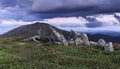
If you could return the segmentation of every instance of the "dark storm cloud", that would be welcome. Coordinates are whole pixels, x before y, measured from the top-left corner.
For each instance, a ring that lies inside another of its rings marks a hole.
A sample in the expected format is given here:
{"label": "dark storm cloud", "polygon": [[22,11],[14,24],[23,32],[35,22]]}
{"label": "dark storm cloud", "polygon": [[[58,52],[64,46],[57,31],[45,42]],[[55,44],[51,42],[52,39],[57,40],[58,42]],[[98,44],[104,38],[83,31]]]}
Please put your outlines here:
{"label": "dark storm cloud", "polygon": [[115,1],[111,0],[0,0],[0,20],[3,19],[12,19],[28,21],[38,20],[42,18],[46,18],[59,17],[63,17],[67,16],[66,17],[72,16],[89,15],[98,13],[111,12],[119,11],[120,9],[120,0],[113,0]]}
{"label": "dark storm cloud", "polygon": [[78,14],[86,14],[91,13],[89,14],[94,13],[92,14],[99,12],[97,13],[102,12],[100,13],[105,12],[109,12],[120,11],[120,0],[113,0],[115,1],[111,0],[31,0],[33,1],[32,10],[38,12],[61,12],[59,13],[64,12],[62,13],[66,12],[67,12],[67,13],[72,11],[72,15],[74,11],[75,13],[76,11],[80,13]]}
{"label": "dark storm cloud", "polygon": [[13,7],[17,5],[23,8],[24,6],[24,8],[28,7],[32,7],[30,6],[31,4],[30,0],[0,0],[0,6],[3,8],[9,7]]}
{"label": "dark storm cloud", "polygon": [[82,9],[80,10],[84,9],[87,9],[91,7],[97,6],[95,2],[97,1],[92,2],[91,0],[73,0],[75,1],[71,0],[49,0],[51,1],[47,0],[33,0],[33,3],[32,8],[34,11],[41,12],[46,12],[53,11],[53,12],[58,10],[58,11],[62,12],[63,11],[72,10],[70,11],[75,10],[77,10]]}
{"label": "dark storm cloud", "polygon": [[12,20],[10,19],[15,20],[19,20],[28,21],[32,21],[40,19],[40,14],[38,15],[35,14],[37,13],[32,13],[31,9],[32,3],[30,0],[0,0],[0,20]]}

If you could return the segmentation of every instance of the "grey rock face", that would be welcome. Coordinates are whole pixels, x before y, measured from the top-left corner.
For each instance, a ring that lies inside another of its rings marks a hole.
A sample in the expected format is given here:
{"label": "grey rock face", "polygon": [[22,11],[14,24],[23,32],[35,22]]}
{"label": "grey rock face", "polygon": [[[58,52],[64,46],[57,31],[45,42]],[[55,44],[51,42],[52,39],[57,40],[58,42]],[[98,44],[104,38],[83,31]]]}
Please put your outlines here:
{"label": "grey rock face", "polygon": [[87,34],[82,34],[81,37],[84,43],[90,42],[89,41]]}
{"label": "grey rock face", "polygon": [[80,37],[81,37],[81,34],[77,32],[75,32],[75,38]]}
{"label": "grey rock face", "polygon": [[55,29],[50,26],[50,28],[57,38],[59,41],[60,39],[60,33],[55,30]]}
{"label": "grey rock face", "polygon": [[38,35],[37,35],[23,40],[21,40],[25,42],[34,41],[38,43],[40,42],[36,39],[38,39],[42,38]]}
{"label": "grey rock face", "polygon": [[71,40],[67,42],[70,44],[71,46],[71,44],[75,44],[75,43],[74,39],[69,39]]}
{"label": "grey rock face", "polygon": [[68,46],[68,42],[65,38],[63,34],[60,34],[60,39],[61,43],[65,46]]}
{"label": "grey rock face", "polygon": [[75,44],[78,45],[83,44],[83,40],[82,39],[78,37],[78,38],[75,39]]}
{"label": "grey rock face", "polygon": [[61,34],[51,27],[50,28],[57,38],[61,43],[62,44],[65,46],[68,46],[68,43],[63,34]]}
{"label": "grey rock face", "polygon": [[38,39],[42,38],[39,36],[35,36],[31,38],[33,39],[32,40],[38,43],[41,43],[36,39]]}
{"label": "grey rock face", "polygon": [[104,49],[106,51],[112,51],[110,52],[114,51],[114,48],[112,42],[108,42],[110,43],[105,44]]}
{"label": "grey rock face", "polygon": [[77,37],[81,37],[81,34],[73,30],[71,30],[70,32],[69,41],[70,39],[74,39],[74,41]]}
{"label": "grey rock face", "polygon": [[98,45],[103,46],[107,43],[106,42],[104,39],[100,39],[97,43]]}
{"label": "grey rock face", "polygon": [[75,36],[76,34],[74,30],[71,30],[70,32],[69,41],[71,39],[75,39]]}

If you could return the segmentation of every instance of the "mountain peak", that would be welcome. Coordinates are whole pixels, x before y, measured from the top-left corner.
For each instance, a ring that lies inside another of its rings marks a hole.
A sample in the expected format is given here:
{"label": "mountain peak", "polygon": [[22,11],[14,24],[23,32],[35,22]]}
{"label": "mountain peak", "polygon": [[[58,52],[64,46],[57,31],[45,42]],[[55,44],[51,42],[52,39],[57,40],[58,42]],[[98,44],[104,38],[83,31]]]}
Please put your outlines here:
{"label": "mountain peak", "polygon": [[46,38],[47,36],[51,36],[52,32],[53,33],[51,29],[49,28],[50,26],[54,28],[56,30],[61,33],[68,34],[69,34],[69,32],[64,30],[61,30],[53,26],[46,23],[45,23],[35,22],[37,23],[26,25],[24,25],[9,31],[1,35],[1,37],[31,37],[39,34],[38,33],[38,32],[41,28],[41,36],[42,38]]}

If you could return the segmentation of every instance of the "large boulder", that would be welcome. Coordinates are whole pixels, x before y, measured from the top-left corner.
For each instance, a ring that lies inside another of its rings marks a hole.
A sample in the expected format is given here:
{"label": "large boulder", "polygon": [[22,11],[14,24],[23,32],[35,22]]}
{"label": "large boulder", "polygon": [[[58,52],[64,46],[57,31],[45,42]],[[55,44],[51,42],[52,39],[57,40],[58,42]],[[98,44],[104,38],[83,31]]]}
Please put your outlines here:
{"label": "large boulder", "polygon": [[65,38],[63,34],[61,34],[52,27],[50,25],[50,28],[54,34],[61,43],[62,45],[67,46],[68,46],[68,42]]}
{"label": "large boulder", "polygon": [[86,45],[90,45],[88,36],[86,35],[88,34],[83,33],[85,34],[76,33],[75,40],[76,45],[82,44]]}
{"label": "large boulder", "polygon": [[79,45],[83,44],[83,40],[81,38],[77,37],[75,40],[75,44],[78,45]]}
{"label": "large boulder", "polygon": [[110,43],[105,44],[104,49],[106,51],[110,51],[110,52],[114,51],[114,48],[112,42],[108,42]]}
{"label": "large boulder", "polygon": [[73,30],[71,30],[70,32],[69,41],[70,39],[74,39],[74,41],[77,37],[81,37],[81,34],[80,33]]}
{"label": "large boulder", "polygon": [[63,44],[61,45],[68,46],[68,42],[65,38],[63,34],[60,34],[60,42]]}
{"label": "large boulder", "polygon": [[84,43],[90,42],[89,41],[89,37],[88,39],[87,33],[86,35],[85,33],[81,35],[81,37]]}
{"label": "large boulder", "polygon": [[75,43],[74,39],[71,39],[67,42],[71,45],[72,44],[76,44]]}
{"label": "large boulder", "polygon": [[101,40],[98,40],[97,44],[101,46],[104,46],[106,43],[107,42],[103,39],[99,39]]}

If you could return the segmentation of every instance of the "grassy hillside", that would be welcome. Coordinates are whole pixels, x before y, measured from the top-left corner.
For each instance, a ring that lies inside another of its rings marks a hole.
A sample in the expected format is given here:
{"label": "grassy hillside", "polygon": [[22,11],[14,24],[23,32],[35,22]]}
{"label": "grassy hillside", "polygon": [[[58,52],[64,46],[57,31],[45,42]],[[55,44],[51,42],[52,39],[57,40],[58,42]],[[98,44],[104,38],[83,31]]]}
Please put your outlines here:
{"label": "grassy hillside", "polygon": [[120,69],[120,50],[118,49],[114,52],[104,52],[102,47],[94,46],[78,46],[72,45],[74,46],[65,47],[63,46],[50,43],[44,43],[44,45],[43,45],[47,50],[46,52],[40,45],[33,42],[29,42],[24,45],[18,45],[19,41],[20,43],[21,38],[7,38],[5,39],[0,39],[0,69]]}

